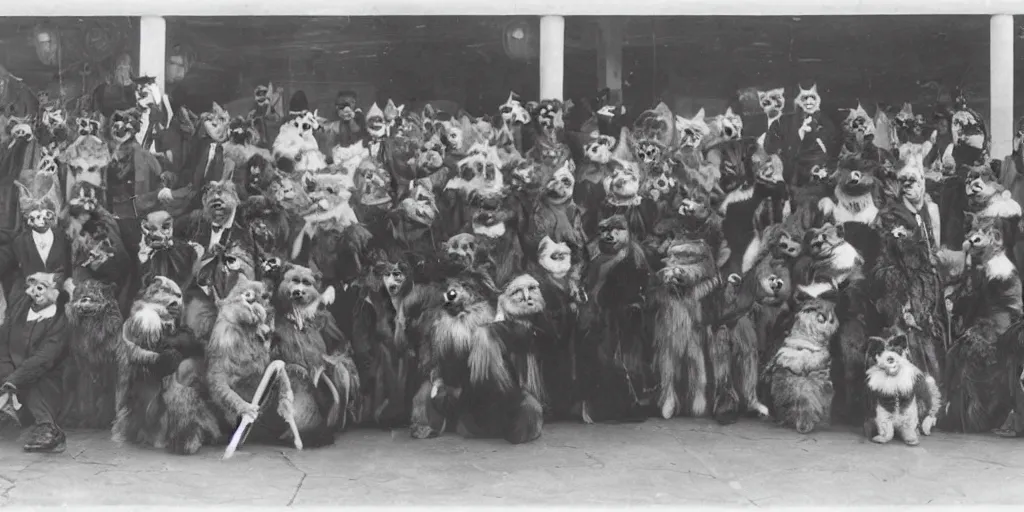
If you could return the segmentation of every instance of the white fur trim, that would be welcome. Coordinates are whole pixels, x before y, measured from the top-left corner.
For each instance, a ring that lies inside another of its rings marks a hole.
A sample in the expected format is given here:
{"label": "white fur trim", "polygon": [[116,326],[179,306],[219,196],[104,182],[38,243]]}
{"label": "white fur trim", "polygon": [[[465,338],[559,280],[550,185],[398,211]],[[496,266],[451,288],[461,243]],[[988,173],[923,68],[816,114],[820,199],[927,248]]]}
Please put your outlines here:
{"label": "white fur trim", "polygon": [[908,362],[907,362],[896,376],[890,376],[882,369],[876,366],[873,366],[867,369],[867,387],[872,392],[888,396],[906,396],[912,394],[917,376],[921,371]]}
{"label": "white fur trim", "polygon": [[325,305],[329,305],[333,304],[336,298],[336,292],[335,287],[332,285],[327,287],[321,295],[320,302]]}
{"label": "white fur trim", "polygon": [[836,206],[835,202],[829,197],[823,197],[818,203],[818,208],[821,212],[827,216],[831,215]]}
{"label": "white fur trim", "polygon": [[1001,218],[1018,217],[1022,215],[1022,210],[1020,204],[1009,196],[1009,191],[1006,191],[993,197],[989,205],[978,214],[984,218]]}
{"label": "white fur trim", "polygon": [[724,214],[727,210],[728,206],[733,203],[743,202],[753,197],[754,187],[750,186],[751,187],[745,187],[734,190],[725,197],[719,207],[719,211]]}
{"label": "white fur trim", "polygon": [[841,245],[835,248],[831,260],[834,268],[839,269],[852,269],[857,265],[861,257],[858,251],[849,242],[843,242]]}
{"label": "white fur trim", "polygon": [[985,265],[986,275],[991,279],[1005,280],[1010,278],[1016,273],[1016,269],[1013,263],[1008,259],[1005,252],[989,260]]}
{"label": "white fur trim", "polygon": [[759,234],[755,233],[754,237],[750,242],[744,252],[743,256],[741,269],[743,273],[747,272],[756,264],[761,248],[762,242]]}
{"label": "white fur trim", "polygon": [[500,223],[490,226],[473,225],[473,233],[477,235],[484,236],[490,238],[499,238],[505,235],[506,231],[506,227],[504,222],[500,222]]}
{"label": "white fur trim", "polygon": [[818,282],[810,284],[798,286],[800,290],[810,296],[816,298],[829,291],[833,290],[831,283]]}

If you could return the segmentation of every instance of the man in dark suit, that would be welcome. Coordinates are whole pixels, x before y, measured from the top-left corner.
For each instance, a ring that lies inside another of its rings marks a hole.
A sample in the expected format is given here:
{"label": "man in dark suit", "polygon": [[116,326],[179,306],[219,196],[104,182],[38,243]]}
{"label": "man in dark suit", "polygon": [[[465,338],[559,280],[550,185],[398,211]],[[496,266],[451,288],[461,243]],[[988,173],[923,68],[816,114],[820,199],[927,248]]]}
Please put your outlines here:
{"label": "man in dark suit", "polygon": [[[0,278],[4,278],[5,283],[22,283],[25,277],[37,272],[56,273],[68,276],[71,270],[71,244],[63,230],[56,229],[56,209],[47,198],[33,203],[33,208],[23,208],[22,211],[29,229],[18,232],[12,231],[0,231]],[[13,305],[25,291],[19,284],[8,291],[9,307]]]}
{"label": "man in dark suit", "polygon": [[63,309],[57,299],[63,287],[60,275],[39,272],[31,274],[25,280],[26,290],[19,298],[11,303],[7,320],[0,329],[0,416],[14,416],[21,423],[23,418],[30,419],[35,426],[24,447],[25,451],[59,453],[66,449],[65,433],[56,425],[56,417],[61,409],[63,364],[68,348],[69,331]]}

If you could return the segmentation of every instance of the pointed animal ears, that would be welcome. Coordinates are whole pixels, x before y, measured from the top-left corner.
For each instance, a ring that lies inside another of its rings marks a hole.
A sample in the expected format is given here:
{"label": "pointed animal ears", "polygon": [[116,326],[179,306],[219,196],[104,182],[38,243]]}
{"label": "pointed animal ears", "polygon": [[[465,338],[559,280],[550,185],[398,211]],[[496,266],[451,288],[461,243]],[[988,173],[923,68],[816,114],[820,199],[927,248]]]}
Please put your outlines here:
{"label": "pointed animal ears", "polygon": [[213,102],[212,105],[210,112],[214,114],[219,114],[226,113],[226,112],[217,102]]}
{"label": "pointed animal ears", "polygon": [[704,120],[706,115],[705,110],[702,106],[698,111],[691,119],[693,121],[702,121]]}
{"label": "pointed animal ears", "polygon": [[366,115],[367,119],[375,117],[385,118],[384,112],[379,107],[375,101],[369,110]]}
{"label": "pointed animal ears", "polygon": [[907,115],[912,116],[914,115],[913,111],[913,107],[911,103],[907,102],[905,102],[902,107],[900,113]]}
{"label": "pointed animal ears", "polygon": [[726,112],[725,110],[724,116],[729,117],[734,116],[736,115],[733,110],[731,106],[728,106]]}
{"label": "pointed animal ears", "polygon": [[506,100],[506,104],[512,103],[515,102],[520,102],[520,96],[516,93],[514,91],[510,91],[508,99]]}
{"label": "pointed animal ears", "polygon": [[392,99],[389,99],[384,109],[383,113],[386,120],[390,121],[396,119],[401,116],[403,111],[404,111],[405,105],[396,106]]}

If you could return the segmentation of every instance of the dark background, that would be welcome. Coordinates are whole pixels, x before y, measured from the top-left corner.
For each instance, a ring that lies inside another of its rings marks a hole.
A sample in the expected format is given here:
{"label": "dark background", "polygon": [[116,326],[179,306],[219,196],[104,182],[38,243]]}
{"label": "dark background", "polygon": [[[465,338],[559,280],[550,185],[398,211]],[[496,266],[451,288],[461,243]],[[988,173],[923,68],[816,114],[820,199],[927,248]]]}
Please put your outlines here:
{"label": "dark background", "polygon": [[[786,87],[790,107],[797,82],[817,82],[827,110],[854,107],[859,100],[873,114],[876,103],[899,105],[908,100],[926,112],[958,86],[965,89],[972,107],[987,116],[989,85],[989,16],[839,16],[827,17],[624,17],[623,77],[625,102],[634,113],[662,99],[680,114],[689,115],[702,104],[713,114],[737,98],[738,89]],[[197,111],[207,109],[212,101],[247,108],[253,85],[270,81],[285,88],[285,102],[293,90],[303,89],[322,115],[330,112],[334,94],[341,89],[355,89],[365,105],[390,98],[410,106],[433,100],[451,100],[477,114],[492,113],[511,88],[527,99],[536,98],[539,80],[537,58],[513,59],[503,45],[507,25],[524,21],[529,37],[536,38],[539,18],[483,17],[261,17],[205,18],[168,17],[168,49],[177,45],[195,60],[185,80],[170,89]],[[137,64],[138,19],[126,18],[1,18],[0,23],[0,64],[34,89],[60,90],[72,96],[101,83],[119,54],[128,52]],[[597,87],[596,18],[572,17],[566,20],[566,97],[591,96]],[[60,66],[44,66],[34,52],[31,29],[43,21],[58,29],[62,40]],[[1015,45],[1017,69],[1024,69],[1024,40],[1018,38]],[[1024,98],[1024,76],[1016,80],[1017,98]],[[1017,101],[1016,114],[1024,114],[1024,105]]]}

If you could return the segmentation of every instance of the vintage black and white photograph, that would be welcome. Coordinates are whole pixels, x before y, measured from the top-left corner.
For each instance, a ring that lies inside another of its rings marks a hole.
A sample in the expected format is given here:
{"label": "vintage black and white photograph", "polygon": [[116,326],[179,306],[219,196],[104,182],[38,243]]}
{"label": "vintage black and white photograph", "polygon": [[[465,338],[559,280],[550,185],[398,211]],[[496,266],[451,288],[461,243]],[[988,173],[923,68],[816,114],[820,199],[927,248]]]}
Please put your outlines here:
{"label": "vintage black and white photograph", "polygon": [[0,508],[159,506],[623,507],[640,506],[791,507],[1024,504],[1024,233],[1024,78],[1024,2],[836,0],[832,2],[681,1],[571,2],[235,0],[121,3],[65,0],[4,6],[0,28]]}

